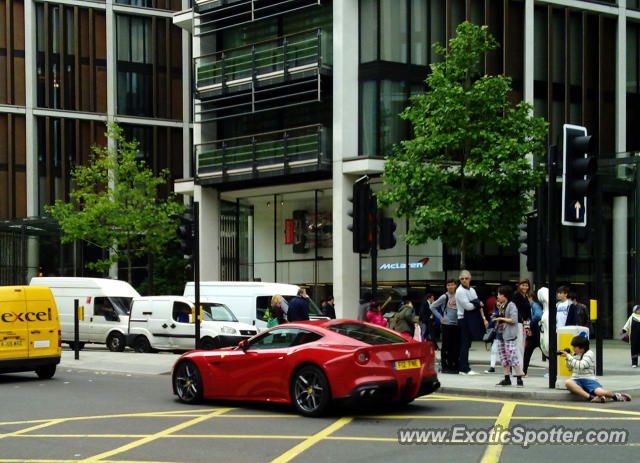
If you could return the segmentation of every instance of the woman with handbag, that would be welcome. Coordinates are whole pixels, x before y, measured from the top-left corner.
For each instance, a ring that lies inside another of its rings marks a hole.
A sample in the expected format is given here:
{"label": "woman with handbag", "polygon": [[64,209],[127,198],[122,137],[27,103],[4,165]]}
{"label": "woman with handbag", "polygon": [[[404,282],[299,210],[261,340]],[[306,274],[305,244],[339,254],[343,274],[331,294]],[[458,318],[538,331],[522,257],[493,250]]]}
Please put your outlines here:
{"label": "woman with handbag", "polygon": [[283,307],[283,303],[282,296],[276,293],[272,298],[271,302],[270,315],[267,325],[268,328],[274,326],[276,326],[280,324],[287,323],[287,321]]}

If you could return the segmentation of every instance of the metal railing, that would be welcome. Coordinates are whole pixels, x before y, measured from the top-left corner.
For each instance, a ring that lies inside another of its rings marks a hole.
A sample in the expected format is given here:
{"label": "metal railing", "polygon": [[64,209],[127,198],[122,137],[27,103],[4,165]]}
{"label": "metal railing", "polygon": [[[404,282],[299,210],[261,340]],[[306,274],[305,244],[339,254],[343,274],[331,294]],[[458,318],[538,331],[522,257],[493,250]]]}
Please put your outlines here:
{"label": "metal railing", "polygon": [[284,169],[289,168],[292,162],[310,160],[320,163],[326,160],[326,142],[325,138],[326,130],[321,124],[312,125],[277,131],[210,142],[195,146],[196,166],[196,172],[199,177],[210,173],[221,172],[225,175],[232,169],[247,169],[259,171],[259,167],[282,164]]}
{"label": "metal railing", "polygon": [[227,50],[195,58],[194,63],[197,90],[202,90],[217,84],[228,85],[234,81],[249,80],[280,71],[287,73],[298,68],[313,65],[319,66],[331,64],[331,51],[330,34],[319,29],[313,29],[254,44]]}

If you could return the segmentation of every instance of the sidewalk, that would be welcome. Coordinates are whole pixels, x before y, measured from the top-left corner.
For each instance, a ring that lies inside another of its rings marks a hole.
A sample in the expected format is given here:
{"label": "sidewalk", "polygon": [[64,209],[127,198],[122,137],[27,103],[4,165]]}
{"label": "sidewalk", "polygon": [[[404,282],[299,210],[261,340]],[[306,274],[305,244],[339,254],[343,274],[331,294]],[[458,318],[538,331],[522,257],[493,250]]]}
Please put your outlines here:
{"label": "sidewalk", "polygon": [[[574,400],[579,401],[578,397],[571,394],[565,389],[549,389],[549,379],[543,376],[547,372],[548,362],[542,362],[541,350],[537,349],[534,353],[528,370],[529,378],[524,379],[525,388],[496,386],[504,377],[499,358],[494,373],[483,373],[489,368],[490,352],[486,350],[484,342],[473,342],[469,357],[472,370],[482,374],[475,376],[456,375],[439,373],[439,379],[442,385],[439,391],[443,393],[521,399],[555,400],[560,401]],[[629,394],[635,399],[640,400],[640,369],[631,369],[631,363],[629,345],[618,340],[603,340],[603,375],[598,377],[599,382],[607,389],[616,392],[625,392]],[[591,345],[591,349],[595,351],[595,340]],[[511,380],[515,385],[515,378]]]}
{"label": "sidewalk", "polygon": [[[485,350],[484,342],[474,342],[470,352],[470,362],[473,370],[481,374],[477,376],[469,376],[438,373],[441,386],[439,392],[450,394],[520,399],[552,400],[563,401],[580,399],[565,390],[549,389],[548,380],[544,376],[548,364],[542,361],[539,348],[533,355],[529,370],[529,378],[524,378],[525,388],[495,386],[503,377],[499,359],[496,368],[496,373],[483,373],[489,366],[490,352]],[[74,352],[64,346],[59,369],[82,369],[130,374],[168,375],[172,367],[179,355],[165,352],[148,354],[140,354],[127,349],[123,352],[110,352],[102,345],[87,345],[79,354],[79,360],[74,360]],[[604,375],[599,378],[604,387],[615,392],[625,392],[640,401],[640,368],[634,370],[630,366],[629,345],[617,340],[605,340],[603,349],[604,365]],[[592,346],[595,351],[595,341]]]}

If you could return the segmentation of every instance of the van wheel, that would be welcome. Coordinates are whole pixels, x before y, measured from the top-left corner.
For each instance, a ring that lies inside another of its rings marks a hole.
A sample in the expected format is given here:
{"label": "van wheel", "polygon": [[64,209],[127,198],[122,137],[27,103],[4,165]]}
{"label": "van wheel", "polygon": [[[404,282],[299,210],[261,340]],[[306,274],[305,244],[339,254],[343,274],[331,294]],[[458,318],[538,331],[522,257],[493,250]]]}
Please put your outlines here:
{"label": "van wheel", "polygon": [[150,344],[148,340],[145,336],[139,336],[134,340],[133,344],[133,348],[135,352],[142,353],[147,353],[151,352],[151,348]]}
{"label": "van wheel", "polygon": [[206,337],[201,340],[201,349],[206,350],[212,350],[218,348],[220,344],[218,340],[210,338],[211,337]]}
{"label": "van wheel", "polygon": [[201,401],[203,397],[203,384],[200,373],[196,365],[190,361],[183,361],[177,368],[173,376],[174,389],[180,400],[186,403],[197,403]]}
{"label": "van wheel", "polygon": [[[67,343],[71,350],[75,350],[75,342],[69,342]],[[79,347],[79,350],[81,350],[84,348],[85,344],[84,342],[80,342],[78,343]]]}
{"label": "van wheel", "polygon": [[118,332],[111,332],[108,337],[106,342],[108,349],[113,352],[122,352],[125,347],[125,340],[123,334]]}
{"label": "van wheel", "polygon": [[56,365],[49,365],[47,366],[40,367],[35,370],[35,371],[37,375],[40,379],[49,379],[53,377],[55,373],[56,369]]}

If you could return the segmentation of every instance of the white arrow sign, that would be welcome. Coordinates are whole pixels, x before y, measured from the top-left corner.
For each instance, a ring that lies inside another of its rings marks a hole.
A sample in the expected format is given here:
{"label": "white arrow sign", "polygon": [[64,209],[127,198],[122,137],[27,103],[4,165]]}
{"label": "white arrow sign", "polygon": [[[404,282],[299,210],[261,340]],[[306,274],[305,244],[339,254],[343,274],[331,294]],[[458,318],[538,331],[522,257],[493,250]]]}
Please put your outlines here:
{"label": "white arrow sign", "polygon": [[580,211],[582,207],[581,203],[578,201],[576,201],[574,205],[575,211],[575,215],[576,219],[579,219],[580,217]]}

